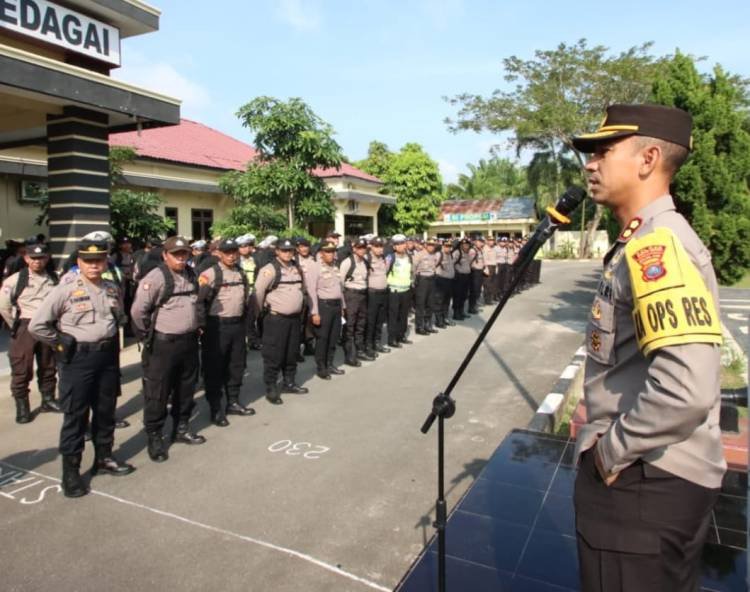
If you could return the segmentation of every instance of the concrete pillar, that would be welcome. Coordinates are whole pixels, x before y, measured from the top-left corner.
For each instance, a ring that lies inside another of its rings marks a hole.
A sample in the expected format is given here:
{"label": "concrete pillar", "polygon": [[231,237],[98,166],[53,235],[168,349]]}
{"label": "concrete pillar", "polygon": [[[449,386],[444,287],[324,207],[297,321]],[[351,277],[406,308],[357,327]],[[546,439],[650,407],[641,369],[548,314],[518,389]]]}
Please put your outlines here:
{"label": "concrete pillar", "polygon": [[47,127],[48,159],[49,222],[51,254],[57,267],[61,265],[83,236],[95,230],[110,231],[110,192],[108,130],[108,115],[74,107],[65,107],[62,115],[48,116]]}

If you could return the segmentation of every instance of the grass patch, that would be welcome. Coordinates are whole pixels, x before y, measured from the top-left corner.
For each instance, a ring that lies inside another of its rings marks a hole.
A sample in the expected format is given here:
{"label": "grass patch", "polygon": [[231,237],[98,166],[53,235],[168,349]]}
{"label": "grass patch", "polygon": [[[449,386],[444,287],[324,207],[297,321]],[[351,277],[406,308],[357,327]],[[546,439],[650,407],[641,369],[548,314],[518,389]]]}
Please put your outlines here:
{"label": "grass patch", "polygon": [[750,270],[740,281],[733,285],[732,286],[732,287],[737,288],[741,288],[750,289]]}

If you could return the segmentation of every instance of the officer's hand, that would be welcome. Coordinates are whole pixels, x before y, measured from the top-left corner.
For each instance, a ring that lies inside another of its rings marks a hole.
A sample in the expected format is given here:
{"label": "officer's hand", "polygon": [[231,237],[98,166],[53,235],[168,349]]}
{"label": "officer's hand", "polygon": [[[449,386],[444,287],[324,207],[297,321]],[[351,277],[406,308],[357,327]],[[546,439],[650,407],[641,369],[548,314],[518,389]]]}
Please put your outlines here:
{"label": "officer's hand", "polygon": [[316,315],[311,315],[311,321],[314,326],[320,326],[321,322],[321,320],[320,315],[314,314]]}
{"label": "officer's hand", "polygon": [[611,486],[617,479],[619,477],[619,473],[609,474],[605,469],[602,461],[600,456],[598,452],[598,447],[594,446],[594,457],[595,465],[600,476],[604,482],[607,487]]}

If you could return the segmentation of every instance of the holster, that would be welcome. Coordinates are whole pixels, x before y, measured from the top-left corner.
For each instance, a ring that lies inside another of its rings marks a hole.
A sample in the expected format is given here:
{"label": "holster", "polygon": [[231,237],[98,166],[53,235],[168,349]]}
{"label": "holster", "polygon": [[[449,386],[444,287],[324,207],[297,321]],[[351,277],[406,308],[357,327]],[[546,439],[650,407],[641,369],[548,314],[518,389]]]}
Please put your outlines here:
{"label": "holster", "polygon": [[76,351],[77,342],[74,336],[66,333],[59,333],[53,348],[55,355],[57,361],[62,364],[67,364],[71,362]]}
{"label": "holster", "polygon": [[10,328],[10,334],[11,338],[15,338],[20,327],[21,323],[21,319],[18,316],[14,319],[13,323]]}

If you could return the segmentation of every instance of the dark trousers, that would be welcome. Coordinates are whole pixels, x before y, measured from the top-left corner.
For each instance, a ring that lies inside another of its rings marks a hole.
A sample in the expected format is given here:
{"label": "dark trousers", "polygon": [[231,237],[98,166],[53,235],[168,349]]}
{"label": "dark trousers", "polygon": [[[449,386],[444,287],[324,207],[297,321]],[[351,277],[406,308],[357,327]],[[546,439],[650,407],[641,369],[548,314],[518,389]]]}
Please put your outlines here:
{"label": "dark trousers", "polygon": [[448,317],[450,304],[454,281],[452,278],[447,278],[436,276],[433,294],[433,300],[432,307],[434,311],[437,324],[441,325],[445,323]]}
{"label": "dark trousers", "polygon": [[246,317],[247,327],[247,339],[248,345],[255,345],[260,344],[261,340],[260,332],[258,327],[259,307],[257,301],[253,293],[249,300]]}
{"label": "dark trousers", "polygon": [[209,316],[206,328],[201,339],[201,348],[205,387],[205,395],[212,412],[216,413],[220,409],[223,391],[226,391],[227,403],[238,400],[243,378],[246,362],[246,325],[243,317],[232,323],[221,322],[218,317]]}
{"label": "dark trousers", "polygon": [[56,363],[52,348],[45,343],[35,340],[28,330],[28,319],[22,319],[15,335],[10,341],[9,352],[9,359],[11,367],[11,380],[10,389],[13,397],[24,399],[29,396],[29,385],[33,378],[34,361],[36,360],[37,370],[37,383],[40,393],[53,398],[56,386]]}
{"label": "dark trousers", "polygon": [[540,279],[542,260],[540,259],[534,259],[531,265],[531,283],[534,284],[540,283]]}
{"label": "dark trousers", "polygon": [[496,289],[498,298],[502,297],[509,285],[510,279],[510,265],[506,263],[497,265],[496,284]]}
{"label": "dark trousers", "polygon": [[264,382],[266,386],[276,385],[280,371],[285,383],[289,384],[295,381],[300,340],[300,322],[299,315],[291,315],[285,316],[269,312],[264,317],[263,346],[262,353],[264,365]]}
{"label": "dark trousers", "polygon": [[366,291],[359,291],[344,289],[344,298],[346,305],[345,318],[346,316],[345,335],[345,348],[347,359],[356,355],[357,351],[364,351],[365,347],[365,340],[367,317],[367,295]]}
{"label": "dark trousers", "polygon": [[699,588],[701,553],[709,528],[711,511],[720,491],[702,487],[640,461],[623,470],[616,481],[607,488],[595,468],[593,449],[582,454],[575,485],[574,501],[575,505],[580,573],[583,592],[631,592],[652,591],[697,592]]}
{"label": "dark trousers", "polygon": [[411,295],[412,291],[409,289],[401,292],[389,291],[388,296],[388,338],[389,342],[394,342],[403,341],[406,337],[408,326],[408,316],[412,298]]}
{"label": "dark trousers", "polygon": [[194,404],[194,395],[198,374],[198,339],[196,333],[171,336],[156,334],[150,354],[143,359],[144,425],[147,432],[161,432],[167,416],[167,404],[171,397],[171,413],[173,420],[173,430],[179,425],[184,426],[188,424]]}
{"label": "dark trousers", "polygon": [[432,298],[434,290],[435,281],[434,276],[417,276],[414,290],[415,292],[416,309],[415,316],[415,325],[417,329],[423,330],[432,323]]}
{"label": "dark trousers", "polygon": [[382,329],[387,317],[387,289],[377,290],[369,289],[368,293],[366,333],[366,348],[373,349],[382,343]]}
{"label": "dark trousers", "polygon": [[476,311],[479,300],[484,279],[484,274],[482,270],[472,269],[470,274],[469,295],[469,311]]}
{"label": "dark trousers", "polygon": [[341,320],[342,308],[340,299],[336,301],[328,300],[319,300],[319,307],[320,325],[314,328],[316,340],[315,347],[315,355],[316,365],[318,370],[324,370],[329,367],[333,366],[336,346],[338,341],[341,329]]}
{"label": "dark trousers", "polygon": [[469,286],[471,279],[471,274],[456,273],[454,280],[453,305],[454,313],[456,315],[463,315],[465,303],[469,292]]}
{"label": "dark trousers", "polygon": [[492,304],[496,296],[496,283],[497,265],[487,265],[487,274],[483,278],[483,282],[484,298],[485,304]]}
{"label": "dark trousers", "polygon": [[84,448],[84,439],[89,417],[89,409],[92,414],[91,430],[92,440],[96,448],[111,448],[114,441],[114,432],[116,401],[119,379],[119,375],[116,344],[114,337],[101,352],[86,350],[84,344],[80,344],[70,363],[63,363],[59,365],[60,379],[60,404],[64,413],[60,436],[59,450],[62,455],[80,455]]}

